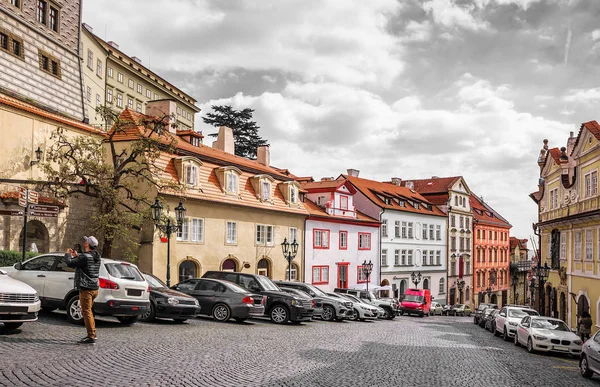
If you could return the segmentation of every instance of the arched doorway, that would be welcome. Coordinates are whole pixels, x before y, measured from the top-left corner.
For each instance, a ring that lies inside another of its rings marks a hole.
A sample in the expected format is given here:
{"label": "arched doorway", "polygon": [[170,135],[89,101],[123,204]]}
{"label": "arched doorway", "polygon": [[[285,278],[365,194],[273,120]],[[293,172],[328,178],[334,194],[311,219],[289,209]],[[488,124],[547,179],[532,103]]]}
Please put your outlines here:
{"label": "arched doorway", "polygon": [[579,318],[583,313],[585,311],[589,313],[589,303],[586,296],[581,294],[578,298],[577,305],[577,317]]}
{"label": "arched doorway", "polygon": [[238,271],[237,262],[233,259],[225,259],[227,260],[223,261],[221,268],[222,271],[227,271],[236,272]]}
{"label": "arched doorway", "polygon": [[[260,259],[257,265],[257,274],[260,275],[266,276],[270,278],[271,278],[271,268],[270,261],[264,258],[263,258],[261,259]],[[286,279],[287,277],[287,271],[286,273]]]}
{"label": "arched doorway", "polygon": [[492,294],[490,297],[490,303],[495,304],[497,304],[497,294]]}
{"label": "arched doorway", "polygon": [[[36,248],[39,253],[49,253],[49,233],[47,228],[41,221],[37,220],[32,220],[27,223],[27,228],[26,251],[35,251]],[[22,227],[19,239],[19,250],[23,243],[23,229]],[[35,246],[34,250],[31,248]]]}
{"label": "arched doorway", "polygon": [[195,278],[199,278],[199,274],[198,265],[192,260],[184,260],[179,265],[179,282],[182,282],[188,279]]}
{"label": "arched doorway", "polygon": [[564,292],[561,292],[560,297],[560,319],[566,322],[566,312],[567,314],[566,296]]}
{"label": "arched doorway", "polygon": [[424,280],[423,278],[423,289],[430,289],[429,286],[429,279],[425,278]]}

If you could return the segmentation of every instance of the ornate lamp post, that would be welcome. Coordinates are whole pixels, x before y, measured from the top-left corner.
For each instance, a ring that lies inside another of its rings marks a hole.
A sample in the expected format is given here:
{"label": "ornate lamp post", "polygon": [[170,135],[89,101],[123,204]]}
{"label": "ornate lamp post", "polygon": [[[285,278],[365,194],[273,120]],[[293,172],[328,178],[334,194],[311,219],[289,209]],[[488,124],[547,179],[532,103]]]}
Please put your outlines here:
{"label": "ornate lamp post", "polygon": [[183,206],[181,200],[175,209],[176,217],[176,224],[172,223],[170,218],[167,218],[166,224],[162,222],[162,215],[163,207],[157,197],[154,203],[151,207],[152,213],[152,218],[157,228],[167,236],[167,269],[166,282],[167,286],[170,286],[170,243],[171,235],[181,230],[185,216],[186,210]]}
{"label": "ornate lamp post", "polygon": [[368,291],[369,280],[373,269],[373,265],[371,261],[371,259],[367,264],[367,261],[365,259],[362,265],[362,269],[363,273],[366,278],[366,290]]}
{"label": "ornate lamp post", "polygon": [[459,293],[459,303],[462,304],[463,302],[463,292],[462,294],[465,285],[465,281],[461,278],[460,277],[457,281],[456,279],[454,286],[458,289]]}
{"label": "ornate lamp post", "polygon": [[550,268],[546,261],[543,266],[539,265],[539,266],[535,268],[536,277],[538,278],[539,294],[539,301],[540,309],[538,312],[543,315],[546,315],[543,312],[545,308],[544,291],[544,285],[549,276]]}
{"label": "ornate lamp post", "polygon": [[422,279],[422,275],[420,272],[417,274],[414,273],[416,272],[412,272],[411,276],[411,280],[414,284],[416,289],[417,287],[418,289],[418,284],[420,283]]}
{"label": "ornate lamp post", "polygon": [[292,243],[287,242],[287,238],[284,238],[284,240],[281,245],[283,254],[288,263],[288,281],[291,281],[291,264],[294,258],[296,257],[298,249],[298,245],[295,239]]}

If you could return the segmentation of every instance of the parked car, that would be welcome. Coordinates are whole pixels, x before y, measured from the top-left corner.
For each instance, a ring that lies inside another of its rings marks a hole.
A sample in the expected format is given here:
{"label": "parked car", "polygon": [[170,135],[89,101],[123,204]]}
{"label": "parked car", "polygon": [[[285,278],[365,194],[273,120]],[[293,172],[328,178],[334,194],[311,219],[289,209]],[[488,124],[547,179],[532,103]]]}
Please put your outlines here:
{"label": "parked car", "polygon": [[446,316],[450,314],[449,313],[453,306],[451,305],[447,304],[442,307],[442,314]]}
{"label": "parked car", "polygon": [[322,311],[315,310],[314,315],[321,318],[326,321],[348,319],[352,317],[353,313],[352,308],[352,304],[348,302],[348,300],[341,301],[338,299],[332,297],[313,285],[299,282],[283,281],[273,281],[276,285],[300,290],[308,294],[316,300],[321,300],[322,304]]}
{"label": "parked car", "polygon": [[507,341],[514,338],[518,325],[525,316],[538,316],[539,314],[537,311],[523,307],[511,307],[504,306],[495,317],[495,328],[493,332],[495,336],[503,335],[504,340]]}
{"label": "parked car", "polygon": [[385,298],[378,298],[370,291],[351,289],[336,288],[334,291],[335,293],[348,294],[354,295],[363,301],[371,305],[377,306],[383,309],[385,312],[384,318],[389,320],[394,319],[398,312],[398,300]]}
{"label": "parked car", "polygon": [[378,315],[377,307],[368,304],[356,297],[351,295],[339,293],[326,293],[333,298],[337,298],[342,302],[350,302],[351,304],[350,310],[352,311],[352,315],[349,320],[355,321],[359,320],[363,321],[366,319],[376,319]]}
{"label": "parked car", "polygon": [[483,328],[485,327],[486,321],[491,314],[492,314],[495,309],[491,308],[488,308],[484,309],[479,318],[479,320],[478,325]]}
{"label": "parked car", "polygon": [[[74,269],[66,266],[63,253],[51,253],[38,256],[21,263],[17,263],[11,267],[3,268],[11,277],[26,283],[36,290],[40,298],[42,310],[51,311],[57,309],[65,309],[67,313],[67,320],[73,323],[83,324],[83,318],[80,307],[78,290],[74,288]],[[102,258],[99,273],[99,287],[98,295],[93,304],[93,311],[95,315],[104,316],[114,316],[123,324],[128,325],[137,321],[150,307],[149,295],[150,289],[142,274],[133,263]]]}
{"label": "parked car", "polygon": [[10,277],[5,270],[0,270],[0,321],[6,330],[13,330],[19,328],[25,322],[32,322],[37,320],[37,315],[41,306],[41,302],[35,289],[23,282]]}
{"label": "parked car", "polygon": [[471,314],[471,310],[469,305],[465,304],[456,304],[449,312],[450,315],[459,316],[470,316]]}
{"label": "parked car", "polygon": [[252,317],[259,317],[264,315],[266,296],[260,295],[250,291],[232,282],[220,280],[203,278],[201,279],[189,279],[173,286],[172,289],[189,295],[195,298],[201,306],[200,314],[212,316],[216,321],[225,322],[233,318],[238,322],[242,322]]}
{"label": "parked car", "polygon": [[583,343],[579,337],[569,329],[566,323],[559,319],[539,316],[525,316],[518,325],[514,339],[515,346],[524,345],[530,353],[538,351],[543,352],[554,352],[568,354],[579,357],[581,353]]}
{"label": "parked car", "polygon": [[266,296],[265,307],[265,315],[269,317],[271,321],[277,324],[282,324],[290,321],[294,323],[311,320],[314,313],[314,308],[311,301],[302,299],[290,294],[283,292],[267,277],[255,274],[221,271],[209,271],[204,274],[202,278],[218,279],[232,282],[253,293]]}
{"label": "parked car", "polygon": [[496,322],[496,318],[499,312],[499,310],[497,309],[493,309],[491,313],[486,317],[485,322],[485,329],[490,331],[491,333],[495,333]]}
{"label": "parked car", "polygon": [[181,292],[168,288],[159,278],[147,273],[143,273],[146,280],[150,287],[150,308],[141,317],[142,321],[150,322],[158,318],[169,318],[174,320],[175,322],[182,323],[188,319],[194,319],[201,310],[198,300],[193,297]]}
{"label": "parked car", "polygon": [[481,326],[481,321],[482,314],[485,309],[497,309],[499,305],[495,304],[486,303],[482,303],[478,305],[478,306],[475,310],[473,318],[474,322],[474,324],[478,324]]}
{"label": "parked car", "polygon": [[580,359],[580,371],[582,376],[586,378],[591,378],[595,374],[600,374],[600,330],[596,334],[586,341],[583,345],[582,353]]}
{"label": "parked car", "polygon": [[420,317],[430,314],[431,302],[431,295],[430,290],[426,289],[407,289],[405,292],[404,297],[401,303],[400,310],[400,314],[416,314]]}
{"label": "parked car", "polygon": [[322,315],[323,311],[323,303],[321,299],[313,298],[307,293],[301,290],[282,286],[278,286],[281,291],[294,295],[298,297],[307,299],[312,300],[313,304],[314,313],[312,314],[314,319],[317,315]]}
{"label": "parked car", "polygon": [[430,315],[439,315],[441,316],[443,312],[443,308],[442,305],[437,302],[432,302],[431,305],[430,311]]}

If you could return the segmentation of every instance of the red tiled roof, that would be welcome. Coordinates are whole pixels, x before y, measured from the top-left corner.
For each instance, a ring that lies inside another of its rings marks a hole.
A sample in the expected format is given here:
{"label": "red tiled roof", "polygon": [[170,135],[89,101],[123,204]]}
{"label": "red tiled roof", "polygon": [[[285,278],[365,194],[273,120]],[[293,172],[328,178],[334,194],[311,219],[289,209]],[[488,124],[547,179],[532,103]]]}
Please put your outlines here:
{"label": "red tiled roof", "polygon": [[448,192],[444,194],[430,194],[422,195],[430,202],[438,206],[446,205],[448,202],[449,196]]}
{"label": "red tiled roof", "polygon": [[560,148],[553,148],[549,150],[549,152],[552,157],[557,164],[560,165],[561,161],[560,162],[561,151],[558,149]]}
{"label": "red tiled roof", "polygon": [[439,177],[428,179],[424,179],[410,180],[402,181],[402,186],[406,186],[407,182],[412,182],[416,191],[423,195],[431,193],[446,193],[452,186],[462,176],[455,176],[451,177]]}
{"label": "red tiled roof", "polygon": [[597,123],[597,121],[593,120],[592,121],[586,122],[582,124],[573,148],[574,149],[576,148],[582,135],[584,128],[590,131],[595,137],[599,142],[600,140],[600,124]]}
{"label": "red tiled roof", "polygon": [[526,251],[527,247],[528,239],[519,239],[515,237],[510,237],[510,248],[513,249],[517,247],[517,245],[518,245],[520,249],[525,249]]}
{"label": "red tiled roof", "polygon": [[505,228],[511,228],[512,226],[494,210],[486,203],[485,203],[478,197],[475,194],[471,193],[470,198],[470,205],[473,210],[473,214],[477,222],[495,226]]}
{"label": "red tiled roof", "polygon": [[92,126],[59,114],[52,113],[48,111],[30,104],[21,101],[15,98],[9,97],[4,95],[0,95],[0,104],[2,104],[28,112],[54,121],[69,126],[69,127],[79,129],[91,133],[105,136],[104,132]]}
{"label": "red tiled roof", "polygon": [[195,137],[204,138],[202,132],[197,131],[189,129],[187,130],[177,130],[176,134],[181,136],[186,135],[190,135]]}
{"label": "red tiled roof", "polygon": [[[433,205],[421,195],[415,191],[401,186],[397,186],[393,184],[380,182],[346,175],[340,175],[344,178],[347,179],[350,183],[375,204],[380,207],[399,211],[437,216],[446,216],[440,209]],[[418,210],[408,203],[403,207],[393,200],[387,205],[378,195],[385,197],[400,198],[428,205],[432,209],[430,210],[421,205]]]}
{"label": "red tiled roof", "polygon": [[308,182],[302,184],[303,189],[308,191],[312,189],[334,190],[339,187],[346,183],[346,179],[335,179],[333,180],[327,180]]}
{"label": "red tiled roof", "polygon": [[358,211],[356,213],[356,218],[351,218],[342,216],[332,215],[328,214],[325,209],[319,206],[307,198],[304,203],[305,207],[308,212],[310,216],[314,216],[316,217],[334,219],[337,221],[342,221],[348,223],[369,223],[377,226],[381,224],[378,220],[370,217]]}

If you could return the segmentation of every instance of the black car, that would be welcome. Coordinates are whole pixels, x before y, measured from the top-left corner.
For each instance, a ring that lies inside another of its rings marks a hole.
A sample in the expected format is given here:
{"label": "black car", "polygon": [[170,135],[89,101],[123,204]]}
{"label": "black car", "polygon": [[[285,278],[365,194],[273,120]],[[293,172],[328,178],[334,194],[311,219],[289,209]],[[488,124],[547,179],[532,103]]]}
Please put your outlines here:
{"label": "black car", "polygon": [[150,308],[141,316],[141,320],[147,322],[155,320],[157,318],[168,318],[172,319],[176,322],[183,322],[189,319],[194,319],[200,311],[200,307],[198,301],[194,298],[184,293],[170,289],[158,278],[148,273],[143,274],[150,287]]}
{"label": "black car", "polygon": [[491,308],[488,308],[484,309],[480,316],[478,325],[483,328],[485,328],[486,322],[492,312],[497,309]]}
{"label": "black car", "polygon": [[238,322],[242,322],[252,317],[264,316],[264,310],[265,296],[252,293],[246,289],[232,282],[214,279],[201,278],[203,279],[189,279],[173,286],[172,288],[190,295],[197,299],[201,307],[201,314],[210,315],[217,321],[222,322],[226,322],[232,317]]}
{"label": "black car", "polygon": [[352,302],[339,300],[332,297],[313,285],[299,282],[285,281],[273,281],[280,288],[284,287],[297,289],[306,293],[314,299],[316,304],[315,315],[326,321],[349,319],[353,316]]}
{"label": "black car", "polygon": [[201,278],[205,278],[218,279],[232,282],[239,285],[253,293],[257,293],[266,296],[265,313],[274,323],[281,324],[290,321],[294,323],[311,320],[314,312],[314,308],[311,300],[303,299],[281,291],[268,277],[253,274],[221,271],[207,271]]}
{"label": "black car", "polygon": [[475,311],[474,316],[474,324],[480,324],[480,321],[482,317],[482,314],[484,310],[489,308],[494,309],[498,309],[498,304],[482,303],[480,304],[479,304]]}

